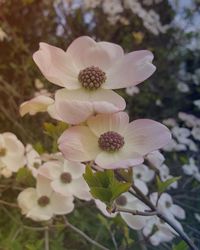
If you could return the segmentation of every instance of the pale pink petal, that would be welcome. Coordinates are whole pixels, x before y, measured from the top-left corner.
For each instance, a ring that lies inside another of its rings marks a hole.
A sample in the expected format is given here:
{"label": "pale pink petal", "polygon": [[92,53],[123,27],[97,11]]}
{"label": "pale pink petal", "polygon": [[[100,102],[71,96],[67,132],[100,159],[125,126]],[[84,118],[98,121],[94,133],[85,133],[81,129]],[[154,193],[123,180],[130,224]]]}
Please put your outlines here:
{"label": "pale pink petal", "polygon": [[124,52],[121,46],[118,45],[113,43],[108,42],[104,42],[105,41],[101,42],[98,42],[98,46],[99,44],[106,52],[107,50],[107,52],[114,63],[117,59],[118,60],[124,56]]}
{"label": "pale pink petal", "polygon": [[140,153],[138,154],[144,155],[162,147],[169,143],[169,142],[171,138],[171,134],[168,128],[163,125],[162,124],[152,120],[146,119],[140,119],[130,123],[125,134],[124,133],[125,141],[129,146],[133,148],[134,151]]}
{"label": "pale pink petal", "polygon": [[47,109],[48,114],[54,119],[59,120],[57,121],[62,121],[62,120],[59,116],[56,110],[56,106],[55,103],[53,104],[48,106]]}
{"label": "pale pink petal", "polygon": [[59,117],[64,121],[71,124],[78,124],[84,121],[92,115],[93,115],[94,111],[93,106],[91,101],[90,103],[90,95],[89,91],[84,91],[83,89],[79,90],[73,90],[69,91],[65,89],[61,89],[56,92],[55,99],[56,111]]}
{"label": "pale pink petal", "polygon": [[47,178],[39,174],[37,176],[37,181],[36,188],[38,196],[38,197],[43,196],[47,196],[49,197],[52,193],[53,191],[51,187],[51,180],[50,180]]}
{"label": "pale pink petal", "polygon": [[69,172],[74,180],[75,179],[76,179],[82,176],[85,171],[85,165],[80,163],[81,162],[77,162],[69,161],[65,160],[64,162],[64,166],[63,171],[65,172]]}
{"label": "pale pink petal", "polygon": [[100,150],[98,146],[98,139],[90,130],[90,129],[84,126],[75,126],[77,127],[72,127],[65,131],[61,136],[58,141],[60,151],[62,152],[64,156],[67,160],[76,161],[87,161],[94,160],[99,152],[100,152]]}
{"label": "pale pink petal", "polygon": [[51,180],[53,180],[57,178],[59,178],[60,174],[62,173],[63,169],[62,163],[58,161],[49,161],[45,163],[38,169],[38,174],[42,175],[42,176],[47,178]]}
{"label": "pale pink petal", "polygon": [[132,215],[128,213],[120,213],[120,214],[122,218],[126,223],[129,227],[135,230],[140,230],[145,226],[147,218],[143,217],[145,216]]}
{"label": "pale pink petal", "polygon": [[111,153],[113,152],[107,152],[103,151],[96,157],[95,162],[96,164],[105,169],[106,169],[127,168],[136,165],[141,164],[143,161],[143,157],[137,153],[130,151],[124,150],[123,148],[117,152]]}
{"label": "pale pink petal", "polygon": [[54,100],[51,98],[46,96],[40,95],[38,96],[33,98],[28,101],[25,102],[20,105],[20,109],[19,111],[21,116],[23,116],[27,114],[28,112],[30,115],[34,115],[39,112],[46,112],[49,105],[53,104]]}
{"label": "pale pink petal", "polygon": [[19,206],[22,212],[22,214],[27,214],[29,210],[31,210],[37,203],[37,193],[35,188],[27,188],[25,189],[18,195],[17,200]]}
{"label": "pale pink petal", "polygon": [[123,56],[123,52],[122,48],[118,45],[112,43],[106,42],[96,42],[91,38],[86,36],[82,36],[74,40],[68,48],[67,53],[73,60],[74,65],[80,70],[90,66],[97,66],[101,68],[99,69],[106,70],[118,59],[119,59]]}
{"label": "pale pink petal", "polygon": [[47,79],[48,80],[53,83],[60,86],[72,89],[76,89],[80,87],[80,85],[78,81],[78,72],[72,63],[72,58],[68,55],[62,50],[56,47],[49,45],[45,43],[40,43],[40,49],[36,52],[34,53],[33,58],[35,62],[43,74]]}
{"label": "pale pink petal", "polygon": [[52,208],[50,204],[48,204],[48,205],[44,207],[37,205],[32,208],[27,214],[26,216],[31,219],[37,221],[45,221],[49,220],[53,217],[53,213]]}
{"label": "pale pink petal", "polygon": [[119,95],[113,91],[111,90],[106,90],[101,88],[91,93],[91,101],[93,102],[94,112],[97,113],[113,113],[124,110],[126,106],[126,103],[124,99]]}
{"label": "pale pink petal", "polygon": [[73,199],[72,195],[71,197],[65,197],[61,195],[54,192],[51,197],[51,206],[54,214],[59,215],[67,214],[73,211],[74,207]]}
{"label": "pale pink petal", "polygon": [[145,80],[152,75],[156,68],[155,67],[152,63],[153,58],[153,54],[149,51],[143,50],[139,51],[137,51],[126,54],[122,59],[118,61],[106,72],[107,78],[106,83],[101,87],[108,89],[116,89],[123,88],[136,85],[137,84]]}
{"label": "pale pink petal", "polygon": [[73,191],[73,195],[78,198],[84,200],[88,201],[91,200],[92,197],[89,191],[90,190],[89,187],[83,178],[84,177],[80,177],[80,178],[74,180],[69,184],[71,184],[70,187]]}
{"label": "pale pink petal", "polygon": [[128,127],[129,119],[128,114],[124,112],[117,112],[119,113],[111,114],[100,114],[96,116],[90,118],[87,123],[89,127],[95,135],[99,137],[101,135],[106,132],[111,131],[117,132],[118,133],[122,135],[127,127]]}

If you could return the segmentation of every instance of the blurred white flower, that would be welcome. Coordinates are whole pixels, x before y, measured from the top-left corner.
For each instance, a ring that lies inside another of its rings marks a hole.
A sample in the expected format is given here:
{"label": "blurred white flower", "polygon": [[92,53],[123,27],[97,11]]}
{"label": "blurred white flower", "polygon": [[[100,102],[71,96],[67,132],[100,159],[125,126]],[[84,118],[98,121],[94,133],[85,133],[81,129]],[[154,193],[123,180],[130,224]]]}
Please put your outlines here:
{"label": "blurred white flower", "polygon": [[177,123],[175,119],[173,118],[170,118],[163,120],[163,124],[167,125],[165,126],[173,127],[177,126]]}
{"label": "blurred white flower", "polygon": [[189,127],[199,126],[198,125],[200,126],[200,119],[199,119],[193,115],[184,113],[185,112],[179,112],[178,115],[179,119],[185,122],[185,124]]}
{"label": "blurred white flower", "polygon": [[196,180],[200,182],[200,172],[196,164],[194,159],[193,158],[189,158],[189,162],[188,164],[184,164],[182,167],[184,173],[187,175],[193,176]]}
{"label": "blurred white flower", "polygon": [[[127,192],[123,194],[116,200],[116,202],[117,206],[121,208],[141,211],[143,212],[147,209],[146,205],[139,200],[131,194]],[[133,215],[129,213],[121,212],[120,213],[120,214],[122,218],[130,228],[137,230],[138,230],[142,229],[145,225],[148,218],[148,216]]]}
{"label": "blurred white flower", "polygon": [[149,169],[149,167],[143,164],[139,164],[141,165],[135,166],[133,168],[133,180],[137,180],[138,179],[144,182],[146,182],[146,183],[151,181],[152,180],[153,180],[155,174],[154,171]]}
{"label": "blurred white flower", "polygon": [[18,204],[21,209],[22,214],[26,215],[26,217],[33,219],[31,220],[40,221],[45,221],[50,219],[55,215],[60,215],[67,214],[73,211],[74,208],[73,197],[71,196],[66,197],[59,194],[53,191],[50,184],[49,180],[43,177],[38,175],[37,178],[37,184],[36,188],[27,188],[20,193],[17,199],[18,200]]}
{"label": "blurred white flower", "polygon": [[151,165],[157,168],[159,168],[162,164],[164,162],[165,158],[163,155],[164,154],[159,153],[161,152],[157,150],[155,151],[154,151],[148,154],[147,155],[145,158]]}
{"label": "blurred white flower", "polygon": [[113,213],[110,213],[107,211],[105,203],[104,203],[101,201],[97,199],[94,200],[97,207],[106,217],[111,217],[112,218],[116,216],[117,214],[117,212]]}
{"label": "blurred white flower", "polygon": [[197,127],[197,126],[193,128],[191,132],[191,133],[195,140],[199,140],[200,142],[200,126]]}
{"label": "blurred white flower", "polygon": [[11,173],[12,172],[16,172],[22,167],[25,165],[25,159],[24,152],[25,150],[23,144],[19,140],[13,133],[8,132],[0,134],[0,173],[6,177],[10,177]]}
{"label": "blurred white flower", "polygon": [[139,93],[140,92],[139,88],[135,86],[132,86],[125,89],[126,94],[128,94],[130,96],[134,96],[134,95]]}
{"label": "blurred white flower", "polygon": [[173,135],[178,141],[178,142],[182,143],[183,142],[184,144],[184,140],[189,137],[191,133],[189,129],[185,128],[181,128],[177,126],[173,128],[172,129],[171,131]]}
{"label": "blurred white flower", "polygon": [[32,173],[33,176],[36,177],[38,173],[38,168],[41,166],[42,162],[41,158],[39,154],[33,147],[31,144],[27,144],[25,151],[26,153],[25,152],[26,160],[26,164],[29,169]]}
{"label": "blurred white flower", "polygon": [[190,90],[187,84],[182,82],[179,82],[177,86],[178,90],[183,93],[188,93]]}
{"label": "blurred white flower", "polygon": [[179,144],[173,139],[162,149],[167,152],[175,151],[180,152],[178,151],[183,151],[187,150],[187,149],[186,145],[182,144]]}
{"label": "blurred white flower", "polygon": [[72,162],[65,160],[64,161],[50,161],[45,163],[38,169],[38,173],[46,178],[50,179],[51,186],[54,191],[64,196],[74,196],[80,199],[86,200],[90,200],[91,199],[91,195],[89,191],[89,188],[87,184],[82,176],[85,170],[85,165],[82,164],[78,162]]}
{"label": "blurred white flower", "polygon": [[157,246],[161,243],[166,242],[170,242],[175,236],[174,232],[173,231],[168,224],[164,223],[158,217],[154,216],[147,220],[144,229],[143,227],[143,232],[144,236],[148,237],[148,238],[152,245]]}
{"label": "blurred white flower", "polygon": [[150,195],[150,199],[155,206],[157,204],[157,209],[174,222],[174,223],[180,230],[184,230],[183,229],[181,225],[177,220],[176,218],[181,219],[185,219],[186,217],[184,209],[177,205],[173,203],[172,197],[167,193],[163,193],[160,197],[158,203],[157,202],[158,196],[158,193],[153,193]]}
{"label": "blurred white flower", "polygon": [[[159,173],[161,181],[163,181],[163,182],[174,177],[171,175],[170,174],[169,168],[166,166],[168,165],[162,164],[159,169]],[[177,181],[175,182],[170,185],[169,185],[168,189],[171,188],[176,188],[178,187],[178,183]]]}
{"label": "blurred white flower", "polygon": [[36,78],[34,82],[34,84],[37,90],[38,88],[39,90],[44,88],[44,86],[43,82],[39,79]]}
{"label": "blurred white flower", "polygon": [[194,215],[197,221],[200,223],[200,214],[195,213]]}
{"label": "blurred white flower", "polygon": [[200,99],[198,100],[193,101],[194,105],[199,109],[200,109]]}
{"label": "blurred white flower", "polygon": [[103,11],[107,14],[112,16],[120,13],[123,12],[123,8],[120,0],[111,0],[107,1],[103,1],[102,5]]}

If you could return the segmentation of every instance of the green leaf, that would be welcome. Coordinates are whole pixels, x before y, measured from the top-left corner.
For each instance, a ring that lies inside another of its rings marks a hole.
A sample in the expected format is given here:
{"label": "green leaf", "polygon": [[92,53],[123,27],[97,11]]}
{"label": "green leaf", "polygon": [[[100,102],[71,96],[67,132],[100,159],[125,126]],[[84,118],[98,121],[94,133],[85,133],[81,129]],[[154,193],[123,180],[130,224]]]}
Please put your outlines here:
{"label": "green leaf", "polygon": [[163,182],[162,182],[158,176],[156,177],[157,183],[158,192],[161,193],[165,191],[171,184],[179,180],[181,177],[174,177],[167,180]]}
{"label": "green leaf", "polygon": [[172,250],[188,250],[188,245],[183,241],[179,242],[178,244],[174,245],[173,246]]}
{"label": "green leaf", "polygon": [[16,177],[16,181],[21,184],[24,184],[25,185],[34,187],[35,185],[35,181],[34,177],[33,177],[31,172],[28,168],[24,167],[22,169],[21,167],[17,173]]}
{"label": "green leaf", "polygon": [[114,174],[114,170],[107,170],[95,172],[94,173],[89,165],[88,165],[85,172],[83,176],[90,188],[90,191],[94,198],[98,199],[110,206],[114,200],[129,189],[131,185],[131,183],[127,182],[121,182],[117,180]]}
{"label": "green leaf", "polygon": [[68,124],[64,123],[65,122],[60,122],[55,125],[51,123],[47,123],[47,122],[43,124],[44,128],[44,132],[48,135],[54,139],[59,137],[68,127]]}

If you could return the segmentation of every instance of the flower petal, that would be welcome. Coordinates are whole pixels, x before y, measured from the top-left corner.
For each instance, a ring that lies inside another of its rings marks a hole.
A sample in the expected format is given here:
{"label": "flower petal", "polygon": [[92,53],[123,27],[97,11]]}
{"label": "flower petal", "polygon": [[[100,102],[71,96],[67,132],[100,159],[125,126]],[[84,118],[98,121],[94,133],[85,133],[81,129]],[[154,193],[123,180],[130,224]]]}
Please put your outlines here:
{"label": "flower petal", "polygon": [[64,163],[64,167],[63,171],[65,172],[69,172],[72,176],[73,179],[76,179],[82,176],[82,175],[85,171],[85,165],[80,163],[81,162],[77,162],[69,161],[65,160]]}
{"label": "flower petal", "polygon": [[72,196],[66,197],[63,196],[54,192],[51,197],[51,206],[54,214],[58,215],[67,214],[73,211],[74,207],[73,198]]}
{"label": "flower petal", "polygon": [[107,90],[100,88],[92,93],[91,98],[92,103],[93,101],[94,112],[97,113],[113,113],[124,110],[126,106],[126,103],[124,99],[119,95],[113,91],[111,90]]}
{"label": "flower petal", "polygon": [[83,178],[84,177],[80,177],[80,178],[73,180],[73,182],[72,182],[70,187],[73,191],[73,195],[78,198],[84,200],[88,201],[91,200],[92,197],[89,191],[90,191],[89,187]]}
{"label": "flower petal", "polygon": [[118,133],[122,135],[127,127],[129,122],[129,118],[127,113],[123,112],[117,112],[119,113],[111,114],[100,114],[94,117],[91,117],[87,122],[89,127],[95,135],[99,137],[101,135],[106,132],[111,131],[117,132]]}
{"label": "flower petal", "polygon": [[31,115],[34,115],[39,112],[43,112],[47,111],[48,106],[52,104],[53,104],[54,100],[52,98],[45,96],[41,95],[36,97],[35,97],[30,100],[25,102],[20,105],[20,115],[23,116],[28,113]]}
{"label": "flower petal", "polygon": [[169,129],[160,123],[157,122],[152,120],[146,119],[140,119],[130,123],[128,128],[127,129],[125,135],[124,133],[125,140],[129,146],[133,148],[135,152],[137,152],[142,155],[144,155],[162,147],[169,143],[171,136]]}
{"label": "flower petal", "polygon": [[96,164],[105,169],[106,169],[127,168],[136,165],[141,164],[143,161],[143,157],[137,153],[130,151],[124,150],[123,147],[120,151],[112,153],[113,152],[107,152],[103,151],[96,157],[95,162]]}
{"label": "flower petal", "polygon": [[53,213],[51,205],[49,203],[48,205],[44,207],[40,206],[38,204],[32,208],[27,214],[27,217],[33,219],[31,220],[40,221],[45,221],[49,220],[53,217]]}
{"label": "flower petal", "polygon": [[36,52],[34,53],[33,58],[33,59],[47,80],[57,85],[68,88],[73,89],[79,88],[80,86],[79,82],[78,81],[78,73],[76,69],[73,65],[72,63],[72,59],[67,53],[60,49],[56,47],[49,45],[45,43],[40,43],[40,49]]}
{"label": "flower petal", "polygon": [[186,215],[184,209],[177,205],[173,204],[170,209],[174,216],[180,219],[185,219],[186,217]]}
{"label": "flower petal", "polygon": [[76,161],[87,161],[94,160],[96,156],[100,151],[98,145],[98,139],[90,130],[90,129],[85,126],[76,126],[70,128],[64,132],[61,136],[58,141],[60,151],[64,154],[64,156],[67,160]]}
{"label": "flower petal", "polygon": [[82,90],[73,90],[69,91],[65,89],[61,89],[56,92],[55,99],[56,111],[59,117],[64,121],[71,124],[78,124],[84,121],[92,115],[93,115],[94,111],[93,106],[89,99],[90,99],[89,92]]}
{"label": "flower petal", "polygon": [[27,188],[25,189],[19,194],[17,199],[19,207],[21,208],[22,214],[27,214],[29,210],[30,211],[37,203],[37,193],[35,188]]}
{"label": "flower petal", "polygon": [[126,54],[123,58],[115,63],[107,72],[107,78],[106,82],[103,86],[103,88],[110,89],[117,89],[136,85],[141,82],[145,80],[152,75],[156,68],[155,67],[152,63],[153,58],[153,54],[149,51],[143,50],[139,51],[137,51]]}
{"label": "flower petal", "polygon": [[126,223],[129,227],[135,230],[140,230],[145,226],[147,218],[145,218],[145,216],[132,215],[128,213],[123,213],[121,212],[120,214],[122,218]]}

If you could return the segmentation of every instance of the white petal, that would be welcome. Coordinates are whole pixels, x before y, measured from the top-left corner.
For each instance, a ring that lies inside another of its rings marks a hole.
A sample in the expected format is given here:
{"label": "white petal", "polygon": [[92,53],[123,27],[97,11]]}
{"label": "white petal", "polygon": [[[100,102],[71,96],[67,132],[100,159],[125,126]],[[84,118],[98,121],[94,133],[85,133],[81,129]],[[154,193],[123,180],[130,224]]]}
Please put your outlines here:
{"label": "white petal", "polygon": [[25,189],[19,194],[17,199],[19,207],[21,208],[22,212],[22,214],[27,214],[37,203],[37,193],[35,188],[27,188]]}
{"label": "white petal", "polygon": [[132,166],[137,165],[143,162],[143,158],[138,154],[134,152],[127,151],[122,148],[122,149],[117,152],[111,153],[113,152],[107,152],[103,151],[97,155],[97,156],[95,160],[96,164],[105,169],[106,169],[127,168]]}
{"label": "white petal", "polygon": [[45,163],[38,169],[38,173],[43,176],[51,180],[53,180],[59,178],[59,177],[63,171],[64,164],[62,162],[56,161],[49,161]]}
{"label": "white petal", "polygon": [[113,131],[118,133],[122,135],[127,127],[129,122],[129,118],[127,113],[123,112],[119,112],[111,115],[105,114],[100,114],[94,117],[91,117],[87,122],[89,127],[93,132],[98,137],[104,133],[109,131]]}
{"label": "white petal", "polygon": [[84,177],[81,177],[79,178],[75,180],[74,179],[72,183],[70,183],[71,185],[71,187],[70,187],[73,191],[73,195],[78,198],[84,200],[88,201],[91,200],[92,197],[89,191],[90,190],[87,184],[83,178]]}
{"label": "white petal", "polygon": [[40,206],[38,204],[32,208],[27,214],[27,217],[32,219],[36,221],[43,221],[50,220],[53,216],[53,212],[50,204],[48,204],[48,205],[44,207]]}
{"label": "white petal", "polygon": [[49,197],[53,191],[51,187],[51,180],[50,180],[47,178],[39,174],[37,176],[37,181],[36,188],[38,196],[38,197],[43,196],[47,196]]}
{"label": "white petal", "polygon": [[170,132],[167,127],[155,121],[147,119],[140,119],[134,121],[130,123],[125,134],[124,133],[125,140],[134,150],[142,155],[144,155],[162,147],[169,143],[171,136]]}
{"label": "white petal", "polygon": [[76,89],[80,87],[80,85],[78,81],[78,72],[76,68],[72,63],[72,58],[68,55],[62,50],[56,47],[49,45],[45,43],[40,43],[40,49],[36,52],[34,53],[33,58],[35,62],[43,74],[46,78],[46,79],[55,84],[60,86],[72,89]]}
{"label": "white petal", "polygon": [[73,211],[74,207],[73,198],[72,196],[66,197],[63,196],[54,192],[51,197],[51,206],[54,214],[59,215],[67,214]]}
{"label": "white petal", "polygon": [[108,213],[108,212],[106,208],[106,207],[105,203],[104,203],[99,200],[96,199],[94,200],[97,207],[106,217],[111,217],[112,218],[116,216],[118,214],[116,213],[110,213],[112,214]]}
{"label": "white petal", "polygon": [[173,204],[170,209],[174,216],[180,219],[185,219],[186,217],[186,215],[184,209],[177,205]]}
{"label": "white petal", "polygon": [[67,172],[69,172],[72,176],[73,179],[76,179],[82,176],[85,171],[85,165],[80,163],[81,162],[77,162],[69,161],[65,160],[64,163],[64,170],[62,171]]}
{"label": "white petal", "polygon": [[143,217],[145,216],[132,215],[129,213],[123,213],[121,212],[120,214],[122,218],[126,223],[129,227],[135,230],[141,230],[145,225],[147,218]]}
{"label": "white petal", "polygon": [[144,51],[137,51],[129,53],[122,58],[122,59],[118,61],[108,70],[107,74],[107,78],[106,82],[103,86],[103,88],[112,89],[117,89],[126,87],[133,86],[145,80],[152,75],[156,68],[155,67],[152,63],[153,58],[153,54],[151,52],[143,50]]}
{"label": "white petal", "polygon": [[64,157],[68,160],[81,162],[79,161],[90,161],[95,159],[100,150],[98,146],[98,138],[85,126],[76,126],[68,129],[62,134],[58,141],[60,151],[64,154]]}

